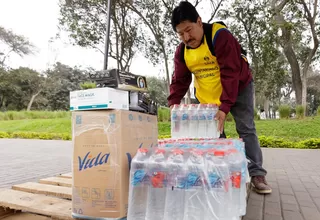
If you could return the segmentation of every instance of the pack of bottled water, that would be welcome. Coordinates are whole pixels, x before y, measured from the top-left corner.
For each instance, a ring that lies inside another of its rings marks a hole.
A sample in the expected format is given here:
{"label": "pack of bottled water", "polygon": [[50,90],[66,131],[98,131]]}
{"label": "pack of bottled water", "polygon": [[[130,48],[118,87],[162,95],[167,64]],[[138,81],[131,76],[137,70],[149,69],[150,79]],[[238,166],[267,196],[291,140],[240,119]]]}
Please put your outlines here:
{"label": "pack of bottled water", "polygon": [[131,164],[129,194],[128,220],[203,220],[237,220],[246,214],[246,185],[248,172],[243,140],[239,139],[223,139],[203,138],[199,139],[188,138],[168,139],[159,141],[157,148],[139,149]]}
{"label": "pack of bottled water", "polygon": [[214,118],[218,111],[218,107],[213,104],[192,104],[188,105],[184,104],[185,105],[175,105],[171,111],[171,138],[184,138],[188,137],[197,138],[217,138],[220,136],[219,132],[217,128],[218,122]]}

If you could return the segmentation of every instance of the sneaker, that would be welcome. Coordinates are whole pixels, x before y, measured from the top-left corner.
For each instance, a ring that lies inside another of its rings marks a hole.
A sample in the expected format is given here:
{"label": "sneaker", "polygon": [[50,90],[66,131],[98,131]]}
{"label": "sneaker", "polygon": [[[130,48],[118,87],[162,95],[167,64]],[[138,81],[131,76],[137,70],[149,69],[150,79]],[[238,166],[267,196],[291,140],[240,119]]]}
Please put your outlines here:
{"label": "sneaker", "polygon": [[253,176],[251,182],[252,186],[253,186],[255,191],[260,194],[268,194],[272,193],[272,189],[271,188],[267,183],[265,177],[266,176]]}

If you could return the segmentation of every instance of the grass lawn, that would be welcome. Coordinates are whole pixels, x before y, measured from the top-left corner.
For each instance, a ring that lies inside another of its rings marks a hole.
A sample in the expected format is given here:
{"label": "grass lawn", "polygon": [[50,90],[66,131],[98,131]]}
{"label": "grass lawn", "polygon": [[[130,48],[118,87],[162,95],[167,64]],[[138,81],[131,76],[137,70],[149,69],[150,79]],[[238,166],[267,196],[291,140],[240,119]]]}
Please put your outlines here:
{"label": "grass lawn", "polygon": [[[320,117],[311,117],[300,120],[296,119],[282,120],[260,120],[255,122],[258,134],[259,135],[269,136],[270,137],[281,138],[292,141],[296,141],[303,140],[311,138],[320,138]],[[54,119],[28,119],[18,120],[0,121],[0,131],[7,132],[34,132],[57,133],[55,134],[64,133],[71,133],[71,123],[70,119],[66,118],[58,118]],[[170,122],[159,122],[159,135],[170,135]],[[237,135],[234,122],[226,122],[225,129],[227,135],[233,137],[237,137]]]}

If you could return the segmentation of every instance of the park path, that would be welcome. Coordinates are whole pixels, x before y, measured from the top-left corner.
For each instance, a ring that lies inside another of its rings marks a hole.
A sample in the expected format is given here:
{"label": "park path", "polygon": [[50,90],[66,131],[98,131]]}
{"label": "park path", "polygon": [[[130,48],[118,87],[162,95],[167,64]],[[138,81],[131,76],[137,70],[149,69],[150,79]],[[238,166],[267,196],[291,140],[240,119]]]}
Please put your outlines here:
{"label": "park path", "polygon": [[243,220],[320,220],[320,150],[314,150],[282,149],[263,149],[264,161],[264,166],[268,171],[267,179],[273,189],[273,193],[271,195],[263,196],[257,194],[252,191],[249,196],[247,214]]}
{"label": "park path", "polygon": [[71,172],[72,144],[68,141],[59,141],[37,140],[13,139],[0,139],[0,188],[5,187],[9,187],[14,184],[21,183],[28,181],[36,181],[41,178],[48,177],[62,173]]}
{"label": "park path", "polygon": [[[264,196],[251,192],[249,196],[247,214],[243,220],[320,220],[320,150],[275,149],[263,149],[264,159],[264,166],[268,171],[267,181],[273,186],[273,194]],[[5,187],[9,187],[14,184],[21,183],[28,181],[36,181],[41,178],[48,177],[62,173],[71,172],[72,145],[70,141],[50,141],[34,140],[12,139],[0,139],[0,188]]]}

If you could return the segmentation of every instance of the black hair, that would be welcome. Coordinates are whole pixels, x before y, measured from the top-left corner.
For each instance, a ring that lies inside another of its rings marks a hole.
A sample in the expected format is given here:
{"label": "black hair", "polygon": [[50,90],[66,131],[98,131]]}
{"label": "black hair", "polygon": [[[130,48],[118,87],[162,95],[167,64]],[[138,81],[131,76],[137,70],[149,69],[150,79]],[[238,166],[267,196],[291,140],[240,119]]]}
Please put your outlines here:
{"label": "black hair", "polygon": [[172,14],[171,20],[171,24],[174,31],[176,32],[176,26],[183,22],[184,21],[188,21],[196,23],[199,16],[199,15],[196,9],[190,2],[186,1],[181,1],[178,6],[175,7]]}

